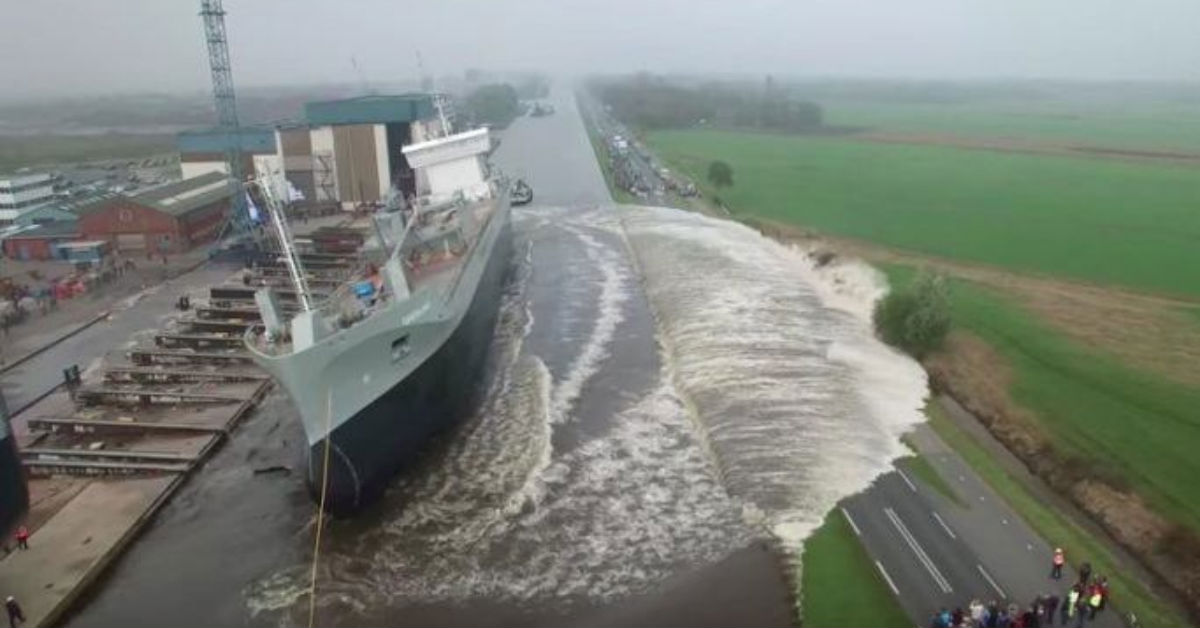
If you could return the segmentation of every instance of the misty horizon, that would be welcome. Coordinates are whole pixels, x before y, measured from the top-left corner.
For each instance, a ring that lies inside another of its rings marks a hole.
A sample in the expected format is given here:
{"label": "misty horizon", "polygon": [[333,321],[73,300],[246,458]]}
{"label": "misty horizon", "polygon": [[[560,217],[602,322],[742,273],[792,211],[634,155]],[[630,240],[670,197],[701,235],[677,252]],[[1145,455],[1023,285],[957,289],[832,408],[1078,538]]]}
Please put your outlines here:
{"label": "misty horizon", "polygon": [[[359,0],[337,4],[303,0],[227,0],[225,6],[235,82],[241,88],[289,88],[316,85],[388,85],[416,81],[420,75],[459,76],[472,67],[496,72],[541,71],[555,77],[647,71],[662,74],[774,75],[799,80],[1019,81],[1144,82],[1191,83],[1200,80],[1200,44],[1191,27],[1200,21],[1200,4],[1178,0],[1159,0],[1134,6],[1109,0],[1071,0],[1050,6],[1035,0],[1017,0],[1000,6],[966,7],[953,0],[915,0],[901,7],[878,3],[819,0],[801,5],[773,0],[755,0],[739,3],[669,0],[652,3],[536,0],[510,3],[463,0],[403,7],[381,0]],[[149,0],[127,0],[118,7],[75,0],[51,0],[7,7],[7,38],[0,42],[0,54],[10,60],[5,101],[100,94],[203,94],[209,89],[209,73],[197,2],[162,3]]]}

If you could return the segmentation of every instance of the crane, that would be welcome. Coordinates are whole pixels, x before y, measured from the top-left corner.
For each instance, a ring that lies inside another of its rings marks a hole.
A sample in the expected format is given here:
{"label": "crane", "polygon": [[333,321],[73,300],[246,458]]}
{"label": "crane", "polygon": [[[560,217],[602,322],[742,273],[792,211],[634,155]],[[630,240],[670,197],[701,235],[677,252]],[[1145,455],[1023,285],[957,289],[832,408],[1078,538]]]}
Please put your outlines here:
{"label": "crane", "polygon": [[225,13],[221,0],[201,0],[200,15],[203,19],[210,69],[214,102],[229,175],[232,180],[232,199],[230,215],[218,234],[217,247],[227,237],[232,240],[255,235],[254,222],[247,209],[244,184],[238,114],[224,19]]}

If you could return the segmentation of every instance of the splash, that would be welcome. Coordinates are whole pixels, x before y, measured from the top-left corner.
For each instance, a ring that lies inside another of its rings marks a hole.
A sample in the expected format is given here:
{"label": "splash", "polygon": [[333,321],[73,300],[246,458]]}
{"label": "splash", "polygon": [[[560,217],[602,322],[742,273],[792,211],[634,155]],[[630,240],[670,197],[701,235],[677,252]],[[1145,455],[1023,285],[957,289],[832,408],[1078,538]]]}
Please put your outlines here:
{"label": "splash", "polygon": [[645,287],[657,318],[675,385],[693,405],[704,438],[731,493],[754,507],[784,546],[794,552],[840,499],[864,489],[874,478],[890,469],[890,461],[904,453],[898,436],[923,420],[921,409],[927,386],[921,367],[873,339],[868,316],[875,299],[886,289],[879,274],[862,264],[841,263],[818,269],[805,251],[779,244],[742,225],[669,209],[639,208],[629,210],[622,219],[627,239],[645,278]]}

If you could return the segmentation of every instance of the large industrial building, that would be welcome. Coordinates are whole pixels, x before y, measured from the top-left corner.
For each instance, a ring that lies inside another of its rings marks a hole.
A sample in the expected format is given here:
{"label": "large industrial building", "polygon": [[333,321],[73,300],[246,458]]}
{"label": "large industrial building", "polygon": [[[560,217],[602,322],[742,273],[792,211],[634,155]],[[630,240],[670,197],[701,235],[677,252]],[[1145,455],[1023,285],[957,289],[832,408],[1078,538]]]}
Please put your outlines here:
{"label": "large industrial building", "polygon": [[[428,140],[441,134],[441,122],[431,94],[416,93],[396,95],[373,95],[339,100],[312,102],[305,104],[303,120],[281,123],[272,127],[250,127],[239,130],[237,141],[243,160],[243,173],[261,175],[281,172],[307,204],[336,204],[346,209],[384,201],[393,187],[408,195],[417,194],[417,181],[401,150],[403,146]],[[232,139],[219,130],[180,133],[178,139],[183,177],[187,178],[210,172],[227,172],[224,149]]]}
{"label": "large industrial building", "polygon": [[239,144],[242,157],[242,173],[247,174],[256,172],[256,160],[275,155],[276,150],[275,128],[268,126],[255,126],[240,128],[236,139],[230,138],[220,129],[211,129],[181,132],[177,135],[176,142],[180,155],[180,169],[183,180],[214,172],[228,173],[226,149],[230,141],[235,141]]}

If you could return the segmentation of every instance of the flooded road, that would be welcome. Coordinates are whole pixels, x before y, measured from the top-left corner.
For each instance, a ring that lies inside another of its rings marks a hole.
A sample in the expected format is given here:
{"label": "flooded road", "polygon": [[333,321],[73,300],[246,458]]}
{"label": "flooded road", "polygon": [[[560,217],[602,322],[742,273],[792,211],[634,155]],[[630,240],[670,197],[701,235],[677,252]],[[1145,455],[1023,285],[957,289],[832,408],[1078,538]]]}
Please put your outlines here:
{"label": "flooded road", "polygon": [[[554,117],[520,119],[503,134],[496,165],[533,185],[535,205],[513,210],[517,249],[490,358],[486,402],[473,417],[436,447],[420,469],[399,479],[377,506],[356,519],[329,524],[318,567],[318,625],[788,624],[792,617],[789,577],[796,572],[799,542],[840,498],[863,488],[900,452],[898,434],[918,419],[925,378],[918,368],[872,341],[864,313],[879,289],[878,278],[864,266],[813,267],[810,259],[734,224],[673,210],[612,206],[570,93],[559,89]],[[216,626],[307,624],[313,513],[300,473],[259,473],[274,464],[302,470],[302,434],[286,399],[276,392],[218,455],[179,494],[69,623],[73,626],[160,625],[188,621]]]}

